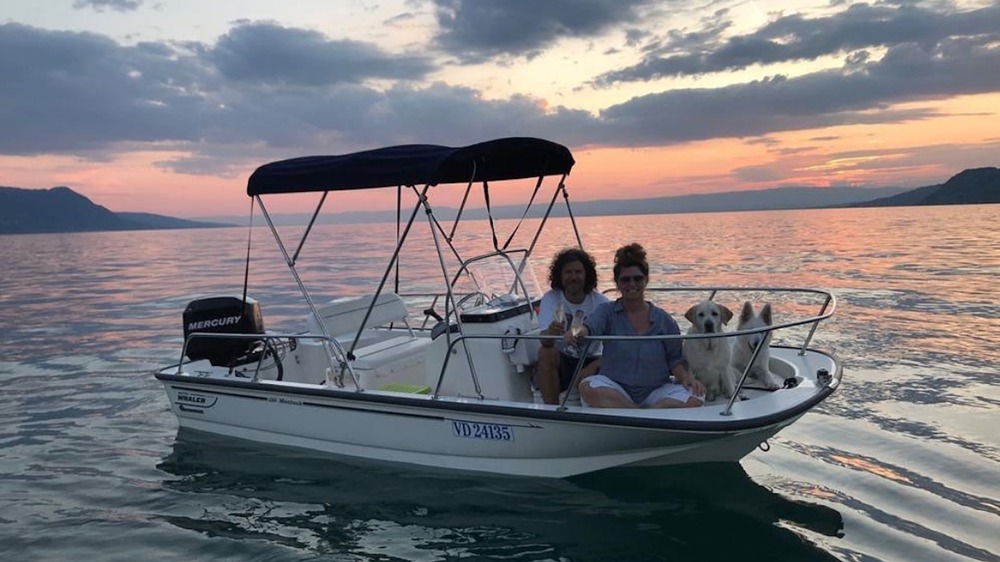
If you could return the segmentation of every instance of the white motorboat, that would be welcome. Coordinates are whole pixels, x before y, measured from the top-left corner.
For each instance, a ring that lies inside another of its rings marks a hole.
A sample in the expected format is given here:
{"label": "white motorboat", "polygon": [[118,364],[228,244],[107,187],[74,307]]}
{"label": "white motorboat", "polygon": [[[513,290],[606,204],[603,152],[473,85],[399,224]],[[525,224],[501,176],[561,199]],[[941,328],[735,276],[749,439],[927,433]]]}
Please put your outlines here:
{"label": "white motorboat", "polygon": [[[743,333],[766,333],[787,344],[769,346],[771,370],[785,380],[785,387],[772,391],[751,386],[745,371],[734,396],[689,409],[606,409],[586,407],[569,394],[557,405],[542,404],[530,382],[540,339],[536,307],[541,294],[529,263],[539,237],[561,194],[580,245],[564,182],[575,162],[568,148],[535,138],[505,138],[459,148],[428,145],[397,146],[344,155],[297,158],[263,165],[249,179],[247,193],[259,207],[304,298],[302,332],[278,333],[264,331],[260,304],[245,294],[194,299],[184,312],[184,343],[178,363],[157,371],[181,427],[233,437],[356,457],[450,469],[531,476],[564,477],[614,467],[737,461],[828,397],[841,383],[842,366],[833,355],[808,347],[818,325],[835,314],[836,297],[821,289],[748,287],[676,287],[652,289],[654,298],[685,295],[691,303],[704,298],[753,298],[782,303],[799,317]],[[316,303],[296,270],[299,255],[329,194],[344,190],[395,189],[400,209],[395,244],[379,283],[325,303]],[[534,236],[526,248],[508,248],[514,235],[500,244],[489,207],[490,186],[520,180],[534,186],[523,219],[547,180],[555,184]],[[317,192],[320,201],[293,254],[289,253],[264,203],[265,196]],[[463,256],[454,238],[470,191],[482,187],[494,250],[474,256]],[[438,290],[427,291],[426,274],[416,291],[402,289],[398,264],[421,214],[425,217],[434,258],[421,273],[438,276]],[[450,184],[465,185],[465,196],[450,231],[435,214],[429,200],[435,187]],[[414,200],[407,220],[402,212],[406,193]],[[720,337],[706,334],[643,338]]]}

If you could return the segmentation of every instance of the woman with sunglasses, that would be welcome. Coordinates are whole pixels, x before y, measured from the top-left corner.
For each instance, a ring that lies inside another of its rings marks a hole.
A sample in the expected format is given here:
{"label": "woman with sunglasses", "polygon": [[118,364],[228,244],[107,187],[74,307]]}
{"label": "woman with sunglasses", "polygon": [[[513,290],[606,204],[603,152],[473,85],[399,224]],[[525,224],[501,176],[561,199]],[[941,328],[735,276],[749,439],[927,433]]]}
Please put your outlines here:
{"label": "woman with sunglasses", "polygon": [[[672,408],[701,406],[704,402],[705,388],[689,371],[682,355],[682,345],[679,339],[663,340],[604,340],[600,373],[584,379],[579,386],[581,397],[587,405],[595,407],[640,408]],[[615,256],[614,279],[622,296],[615,301],[603,304],[586,317],[584,329],[576,336],[568,332],[565,339],[569,344],[578,345],[579,340],[589,335],[680,335],[679,326],[668,313],[645,299],[644,293],[649,271],[645,250],[637,242],[617,249]]]}

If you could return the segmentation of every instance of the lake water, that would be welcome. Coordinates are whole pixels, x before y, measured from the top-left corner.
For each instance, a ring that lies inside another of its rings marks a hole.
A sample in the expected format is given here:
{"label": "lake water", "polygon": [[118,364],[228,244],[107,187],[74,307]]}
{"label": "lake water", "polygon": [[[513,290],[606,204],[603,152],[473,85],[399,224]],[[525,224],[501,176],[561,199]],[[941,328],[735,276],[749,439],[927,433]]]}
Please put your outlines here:
{"label": "lake water", "polygon": [[[183,306],[198,294],[239,294],[242,288],[246,229],[9,236],[0,240],[0,560],[625,560],[703,560],[1000,561],[1000,207],[990,206],[799,211],[580,218],[585,244],[600,262],[604,287],[615,247],[637,239],[650,250],[653,284],[817,286],[833,290],[840,300],[838,315],[818,331],[814,345],[835,352],[844,362],[844,383],[832,397],[736,466],[632,472],[612,471],[563,481],[460,475],[341,460],[305,452],[178,433],[177,422],[152,371],[178,359]],[[318,226],[301,257],[303,277],[319,298],[341,296],[381,276],[391,225]],[[265,230],[255,229],[250,294],[262,301],[268,329],[296,329],[302,315],[296,288]],[[554,249],[572,243],[568,220],[556,220],[540,243],[537,277]],[[425,257],[406,254],[403,269],[427,269]],[[489,237],[477,236],[469,245],[486,248]]]}

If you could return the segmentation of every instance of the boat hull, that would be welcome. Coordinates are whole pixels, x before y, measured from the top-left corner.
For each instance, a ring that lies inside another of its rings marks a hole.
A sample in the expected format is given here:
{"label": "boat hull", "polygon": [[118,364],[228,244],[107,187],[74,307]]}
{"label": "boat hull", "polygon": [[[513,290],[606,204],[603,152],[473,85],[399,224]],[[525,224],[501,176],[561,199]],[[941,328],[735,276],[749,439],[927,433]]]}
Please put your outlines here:
{"label": "boat hull", "polygon": [[368,391],[362,392],[294,383],[205,378],[161,373],[156,376],[162,381],[181,427],[242,439],[362,458],[457,470],[546,477],[565,477],[620,466],[648,466],[711,462],[736,462],[826,397],[836,385],[819,387],[807,380],[798,387],[735,403],[731,415],[723,415],[725,403],[684,410],[611,410],[575,407],[563,411],[544,405]]}

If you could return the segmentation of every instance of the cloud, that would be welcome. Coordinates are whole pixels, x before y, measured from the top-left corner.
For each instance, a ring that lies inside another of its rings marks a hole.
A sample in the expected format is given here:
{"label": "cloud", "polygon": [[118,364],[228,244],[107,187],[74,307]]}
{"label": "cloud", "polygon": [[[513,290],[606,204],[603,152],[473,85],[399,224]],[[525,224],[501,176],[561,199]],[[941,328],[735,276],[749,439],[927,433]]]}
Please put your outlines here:
{"label": "cloud", "polygon": [[792,185],[799,183],[810,184],[822,181],[832,185],[844,184],[844,177],[863,177],[865,184],[873,186],[918,187],[944,182],[960,170],[971,168],[982,167],[984,162],[995,162],[995,156],[1000,150],[1000,139],[978,143],[920,145],[901,148],[868,148],[830,153],[823,151],[782,150],[773,152],[775,159],[764,165],[736,169],[731,172],[731,178],[740,181]]}
{"label": "cloud", "polygon": [[212,164],[206,153],[225,159],[232,157],[231,144],[251,145],[255,158],[282,158],[320,150],[329,154],[392,144],[426,143],[459,145],[482,141],[489,137],[558,134],[547,126],[545,110],[538,101],[521,95],[505,100],[483,100],[476,90],[435,83],[423,88],[399,84],[385,91],[359,86],[345,86],[317,91],[285,89],[248,94],[223,117],[218,117],[219,136],[209,138],[192,156],[171,161],[171,167],[191,171],[195,169],[211,170]]}
{"label": "cloud", "polygon": [[787,171],[772,165],[756,165],[737,168],[732,171],[731,176],[735,179],[744,182],[758,183],[765,182],[778,182],[787,176]]}
{"label": "cloud", "polygon": [[121,12],[133,11],[137,9],[143,4],[144,0],[75,0],[72,6],[76,9],[83,9],[88,7],[100,12],[108,8]]}
{"label": "cloud", "polygon": [[0,137],[0,153],[15,154],[87,151],[121,140],[152,142],[168,139],[194,140],[199,130],[189,125],[203,118],[208,105],[198,86],[211,83],[211,75],[195,61],[188,59],[171,60],[163,47],[146,44],[124,47],[105,37],[94,34],[43,30],[18,24],[0,24],[0,75],[18,78],[0,81],[0,122],[4,122],[4,132]]}
{"label": "cloud", "polygon": [[434,68],[426,57],[397,55],[383,51],[370,43],[348,40],[332,40],[319,32],[285,27],[270,23],[245,23],[236,27],[221,37],[208,54],[208,60],[228,79],[243,82],[312,86],[359,82],[369,79],[420,79]]}
{"label": "cloud", "polygon": [[434,0],[438,24],[442,31],[437,40],[440,47],[460,60],[468,62],[481,62],[495,56],[534,57],[546,47],[564,38],[595,36],[621,24],[635,22],[640,19],[640,8],[648,4],[655,4],[654,0]]}
{"label": "cloud", "polygon": [[[396,58],[363,44],[322,41],[319,35],[260,25],[238,26],[216,45],[149,43],[126,46],[97,34],[45,30],[19,24],[0,24],[0,74],[19,78],[0,82],[0,119],[4,124],[4,134],[0,136],[0,154],[82,153],[110,149],[117,143],[156,143],[166,150],[168,143],[262,143],[266,145],[295,145],[318,135],[352,137],[352,131],[338,126],[366,129],[359,116],[377,114],[385,99],[385,94],[356,84],[367,78],[419,75],[428,68],[428,63],[405,57]],[[285,64],[296,70],[282,70],[279,57],[261,60],[256,68],[241,66],[237,61],[250,59],[261,37],[272,39],[272,47],[286,58]]]}
{"label": "cloud", "polygon": [[777,77],[712,89],[679,89],[639,97],[606,109],[599,115],[604,125],[603,141],[618,144],[648,145],[723,137],[757,136],[771,132],[863,123],[886,123],[934,117],[934,112],[919,109],[899,110],[889,107],[898,103],[945,98],[958,95],[1000,91],[1000,46],[982,46],[971,40],[948,40],[928,51],[910,43],[893,47],[879,61],[869,62],[856,71],[847,73],[837,70],[822,71],[794,78]]}
{"label": "cloud", "polygon": [[870,55],[865,50],[912,43],[928,50],[943,42],[964,37],[984,45],[996,42],[1000,37],[1000,4],[965,12],[947,13],[900,2],[900,6],[857,4],[830,16],[810,18],[797,14],[781,17],[752,33],[722,39],[729,25],[715,20],[704,29],[696,32],[669,35],[665,41],[650,45],[643,60],[632,66],[607,73],[597,78],[595,84],[652,80],[665,77],[703,74],[744,69],[753,66],[798,61],[812,61],[824,56],[846,54],[852,64],[863,64]]}
{"label": "cloud", "polygon": [[[526,94],[490,100],[474,89],[437,82],[427,84],[410,79],[427,76],[432,62],[421,58],[409,61],[414,68],[396,67],[397,57],[365,43],[333,41],[318,33],[268,24],[243,22],[213,44],[148,42],[127,46],[97,34],[45,30],[18,24],[0,24],[0,75],[18,77],[0,82],[0,155],[72,154],[93,159],[122,150],[172,151],[189,154],[163,164],[187,173],[230,173],[233,161],[325,152],[333,153],[398,143],[425,142],[455,145],[508,135],[542,136],[573,146],[659,146],[713,138],[756,137],[777,132],[847,124],[886,123],[933,118],[939,113],[913,105],[906,110],[892,107],[896,104],[1000,91],[1000,45],[983,45],[974,37],[942,40],[928,49],[912,42],[889,48],[880,59],[870,58],[847,67],[790,78],[780,76],[717,88],[676,89],[640,96],[595,113],[551,104]],[[255,56],[265,43],[282,55],[271,58]]]}

